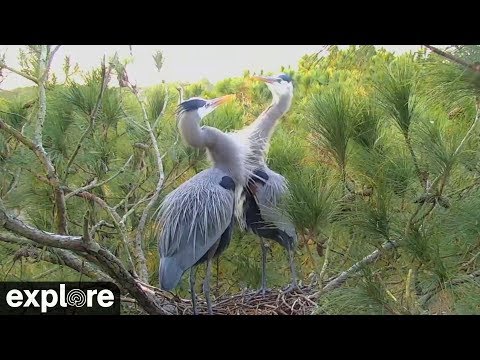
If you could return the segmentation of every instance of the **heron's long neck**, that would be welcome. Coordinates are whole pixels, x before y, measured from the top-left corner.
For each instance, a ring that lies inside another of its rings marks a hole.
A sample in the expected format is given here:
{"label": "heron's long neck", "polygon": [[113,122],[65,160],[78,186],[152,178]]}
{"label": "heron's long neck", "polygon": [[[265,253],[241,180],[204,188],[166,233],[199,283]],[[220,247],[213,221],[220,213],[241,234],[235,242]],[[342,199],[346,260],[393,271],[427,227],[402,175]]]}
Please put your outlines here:
{"label": "heron's long neck", "polygon": [[247,160],[246,165],[247,171],[250,172],[265,165],[265,159],[269,143],[275,128],[278,123],[280,118],[289,110],[292,100],[292,94],[287,94],[280,96],[276,96],[274,95],[273,100],[270,106],[250,125],[243,131],[241,131],[241,136],[248,144],[248,149],[246,159]]}
{"label": "heron's long neck", "polygon": [[243,162],[241,158],[242,154],[242,150],[232,137],[215,128],[206,126],[200,127],[198,119],[189,114],[185,114],[179,121],[179,128],[184,141],[189,145],[196,148],[207,148],[211,160],[215,167],[224,171],[231,176],[237,184],[243,184],[245,175],[244,172]]}
{"label": "heron's long neck", "polygon": [[209,135],[204,129],[200,127],[199,122],[200,120],[196,114],[185,113],[180,116],[178,125],[181,135],[186,144],[192,147],[197,148],[206,148],[209,140]]}
{"label": "heron's long neck", "polygon": [[249,126],[255,134],[256,141],[260,141],[266,144],[269,142],[275,128],[278,123],[279,119],[288,111],[291,105],[292,99],[292,95],[291,93],[280,96],[274,96],[271,105]]}

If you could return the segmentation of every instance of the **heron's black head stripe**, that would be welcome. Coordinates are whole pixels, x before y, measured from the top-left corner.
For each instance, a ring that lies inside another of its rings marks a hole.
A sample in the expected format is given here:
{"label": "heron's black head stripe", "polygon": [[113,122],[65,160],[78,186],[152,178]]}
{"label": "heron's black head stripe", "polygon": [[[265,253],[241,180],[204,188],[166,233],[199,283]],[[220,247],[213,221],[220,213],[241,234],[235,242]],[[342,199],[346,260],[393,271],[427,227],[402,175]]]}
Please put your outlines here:
{"label": "heron's black head stripe", "polygon": [[282,74],[278,76],[278,77],[287,82],[292,82],[292,78],[288,75],[286,74]]}
{"label": "heron's black head stripe", "polygon": [[234,191],[235,189],[235,183],[231,177],[225,176],[224,176],[219,184],[224,188],[228,190]]}
{"label": "heron's black head stripe", "polygon": [[202,107],[206,104],[206,100],[195,98],[193,99],[189,99],[181,103],[178,107],[178,112],[187,111],[193,111],[198,109]]}

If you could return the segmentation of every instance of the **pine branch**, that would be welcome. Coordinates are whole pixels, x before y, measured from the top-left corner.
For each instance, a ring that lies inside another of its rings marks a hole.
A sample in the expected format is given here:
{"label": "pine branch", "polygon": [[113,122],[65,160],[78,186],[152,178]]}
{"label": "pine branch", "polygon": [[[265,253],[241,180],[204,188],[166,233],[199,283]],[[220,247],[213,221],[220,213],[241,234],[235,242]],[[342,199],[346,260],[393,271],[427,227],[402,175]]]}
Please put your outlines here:
{"label": "pine branch", "polygon": [[6,190],[5,196],[8,196],[17,186],[20,179],[20,176],[21,170],[19,169],[18,168],[15,174],[13,174],[12,173],[13,179],[9,186],[7,192]]}
{"label": "pine branch", "polygon": [[43,165],[43,163],[42,154],[38,153],[38,151],[37,147],[34,142],[26,137],[20,132],[8,124],[3,120],[0,117],[0,130],[2,130],[6,133],[12,136],[17,140],[27,147],[37,155],[37,157],[41,160]]}
{"label": "pine branch", "polygon": [[[147,218],[151,209],[157,201],[163,188],[164,177],[164,172],[161,153],[160,153],[156,137],[150,124],[145,108],[145,106],[136,93],[137,99],[141,106],[144,118],[145,125],[148,131],[154,150],[157,161],[157,167],[159,175],[155,191],[149,202],[143,212],[138,226],[136,232],[134,243],[136,262],[136,267],[138,270],[140,278],[143,281],[148,282],[148,272],[143,247],[143,240],[144,230],[147,220]],[[162,110],[162,114],[165,109],[166,99],[164,102],[164,107]]]}
{"label": "pine branch", "polygon": [[60,234],[52,234],[32,227],[17,219],[11,217],[0,207],[0,226],[14,233],[22,236],[28,239],[32,240],[41,245],[76,251],[84,251],[85,249],[84,244],[81,237],[77,236],[71,236]]}
{"label": "pine branch", "polygon": [[[46,115],[46,91],[45,80],[42,76],[38,81],[38,94],[39,108],[37,116],[37,120],[35,126],[34,137],[34,141],[38,147],[43,148],[43,128]],[[48,73],[47,62],[48,62],[47,45],[40,45],[40,52],[38,60],[38,73],[41,74]]]}
{"label": "pine branch", "polygon": [[86,137],[90,135],[94,128],[99,112],[105,90],[108,84],[109,76],[110,78],[111,67],[105,68],[105,56],[102,62],[102,80],[100,90],[94,107],[89,117],[89,124],[87,128],[80,137],[74,151],[70,157],[65,168],[63,179],[66,180],[68,176],[70,168],[80,149],[81,148]]}
{"label": "pine branch", "polygon": [[45,251],[44,247],[24,238],[21,238],[9,233],[0,233],[0,241],[18,245],[25,246],[15,253],[15,257],[30,257],[39,260],[48,262],[53,264],[66,266],[94,280],[100,281],[113,282],[112,278],[107,275],[88,262],[86,262],[70,251],[59,249],[48,249]]}
{"label": "pine branch", "polygon": [[[476,99],[476,114],[473,122],[471,126],[465,135],[456,149],[453,155],[453,158],[457,157],[463,150],[463,149],[472,136],[477,127],[480,122],[480,99]],[[431,188],[435,188],[439,182],[442,178],[442,174],[440,174],[437,178],[436,177],[432,183],[432,184]],[[442,189],[443,191],[443,185],[442,187],[441,191]],[[441,192],[438,194],[441,195]],[[446,179],[443,180],[446,181]]]}
{"label": "pine branch", "polygon": [[324,260],[319,276],[319,282],[320,286],[323,286],[323,280],[325,276],[326,272],[329,262],[330,249],[331,237],[328,237],[328,238],[325,245],[326,247],[325,253]]}
{"label": "pine branch", "polygon": [[[453,287],[467,283],[467,282],[476,281],[480,278],[480,270],[477,270],[465,276],[453,279],[445,284],[447,286]],[[428,292],[422,296],[419,300],[420,305],[424,308],[427,304],[437,293],[443,289],[443,287],[435,287],[434,289]]]}
{"label": "pine branch", "polygon": [[82,192],[88,191],[98,187],[102,186],[111,181],[124,172],[126,168],[130,162],[133,158],[133,154],[120,169],[110,177],[98,183],[96,178],[89,184],[83,187],[79,188],[76,189],[69,193],[65,196],[65,200],[67,200],[71,197],[76,195]]}
{"label": "pine branch", "polygon": [[154,295],[144,290],[141,285],[136,280],[129,272],[118,258],[105,248],[93,241],[87,243],[81,236],[69,236],[65,235],[48,233],[25,224],[17,219],[13,218],[6,213],[0,203],[0,226],[15,234],[23,236],[41,245],[71,250],[88,260],[93,259],[98,263],[102,270],[115,280],[123,289],[129,292],[132,297],[136,299],[141,307],[149,314],[164,314],[169,313],[164,310],[159,302]]}
{"label": "pine branch", "polygon": [[404,136],[406,143],[414,164],[415,171],[419,180],[421,184],[424,189],[426,187],[426,183],[424,182],[421,171],[419,165],[417,157],[413,149],[413,148],[410,137],[408,133],[404,133]]}
{"label": "pine branch", "polygon": [[10,71],[27,79],[35,83],[36,84],[38,84],[38,80],[35,78],[21,71],[15,69],[6,65],[5,63],[1,62],[0,63],[0,70],[3,69],[9,70]]}
{"label": "pine branch", "polygon": [[450,53],[441,50],[433,46],[429,45],[424,45],[425,47],[429,49],[433,52],[443,57],[452,62],[460,65],[476,72],[480,72],[480,66],[478,65],[472,64]]}
{"label": "pine branch", "polygon": [[57,45],[49,55],[48,53],[48,59],[45,70],[40,78],[40,81],[44,82],[48,79],[49,69],[50,71],[52,61],[55,54],[59,49],[61,46],[62,45]]}
{"label": "pine branch", "polygon": [[100,220],[99,222],[92,227],[90,231],[90,235],[92,238],[94,237],[96,232],[99,231],[100,228],[104,226],[110,228],[115,228],[115,226],[114,225],[109,223],[104,220]]}
{"label": "pine branch", "polygon": [[164,92],[165,92],[163,105],[160,113],[155,121],[152,126],[152,129],[155,131],[159,123],[160,119],[164,116],[167,106],[169,99],[168,87],[166,83],[164,83]]}
{"label": "pine branch", "polygon": [[[83,192],[76,193],[75,196],[84,198],[93,202],[100,206],[112,219],[116,228],[118,229],[121,235],[122,241],[123,246],[129,263],[130,269],[134,274],[135,272],[134,263],[131,256],[130,251],[128,244],[127,230],[125,226],[124,220],[126,217],[122,219],[116,211],[107,204],[104,200],[97,196],[93,194],[86,191],[81,191]],[[62,188],[67,194],[74,191],[66,187]]]}
{"label": "pine branch", "polygon": [[330,278],[328,283],[320,290],[308,297],[311,299],[315,299],[324,294],[340,287],[350,278],[357,273],[363,268],[367,265],[374,263],[384,255],[386,249],[388,251],[398,247],[397,243],[393,241],[388,241],[382,245],[382,250],[376,250],[353,265],[348,269],[339,274],[332,278]]}
{"label": "pine branch", "polygon": [[[65,200],[63,192],[60,188],[60,181],[55,169],[46,152],[43,146],[43,128],[46,115],[47,102],[46,97],[46,86],[44,78],[39,78],[37,82],[38,86],[38,96],[39,108],[34,133],[34,138],[33,142],[18,132],[12,134],[35,153],[42,163],[47,173],[47,176],[53,189],[55,198],[56,214],[55,221],[57,231],[61,234],[67,234],[67,221]],[[48,72],[47,61],[48,63],[47,47],[41,44],[38,61],[39,63],[38,69],[41,74]]]}

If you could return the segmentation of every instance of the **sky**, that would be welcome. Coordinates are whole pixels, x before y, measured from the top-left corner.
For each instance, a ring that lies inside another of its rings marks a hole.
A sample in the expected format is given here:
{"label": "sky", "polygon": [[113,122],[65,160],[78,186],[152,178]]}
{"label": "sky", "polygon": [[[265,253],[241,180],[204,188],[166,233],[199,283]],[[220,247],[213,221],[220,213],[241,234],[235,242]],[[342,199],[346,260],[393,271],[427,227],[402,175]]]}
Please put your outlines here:
{"label": "sky", "polygon": [[[299,60],[303,55],[320,51],[324,45],[132,45],[134,61],[128,68],[129,78],[142,87],[157,84],[164,80],[168,82],[174,81],[191,82],[207,79],[213,83],[228,77],[241,76],[244,70],[248,70],[252,72],[267,71],[278,72],[282,66],[295,68]],[[116,51],[121,57],[129,57],[129,45],[64,45],[58,50],[52,63],[52,70],[62,82],[62,67],[65,56],[70,55],[73,62],[77,62],[82,70],[88,70],[98,66],[104,54],[111,57]],[[0,45],[0,55],[6,53],[5,61],[8,66],[18,69],[18,51],[23,45]],[[29,81],[15,74],[4,71],[7,76],[0,85],[0,89],[10,90],[19,87],[32,85]],[[418,50],[421,45],[377,45],[390,51],[400,53]],[[162,50],[164,57],[164,64],[160,74],[155,68],[152,55],[157,50]]]}

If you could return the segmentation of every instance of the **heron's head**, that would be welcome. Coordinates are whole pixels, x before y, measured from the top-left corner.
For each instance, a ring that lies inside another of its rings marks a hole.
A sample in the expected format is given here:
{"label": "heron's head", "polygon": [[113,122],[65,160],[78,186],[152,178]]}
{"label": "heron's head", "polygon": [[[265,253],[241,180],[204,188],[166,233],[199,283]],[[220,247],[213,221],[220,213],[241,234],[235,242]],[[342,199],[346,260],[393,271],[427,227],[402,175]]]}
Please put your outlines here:
{"label": "heron's head", "polygon": [[254,76],[255,79],[266,83],[267,86],[272,93],[274,97],[291,96],[293,95],[293,85],[292,78],[288,75],[283,73],[278,75],[272,76]]}
{"label": "heron's head", "polygon": [[196,115],[199,121],[207,115],[213,111],[222,104],[230,101],[234,99],[236,95],[227,95],[209,100],[198,97],[193,97],[182,102],[178,107],[177,111],[179,115],[184,114],[192,115]]}

